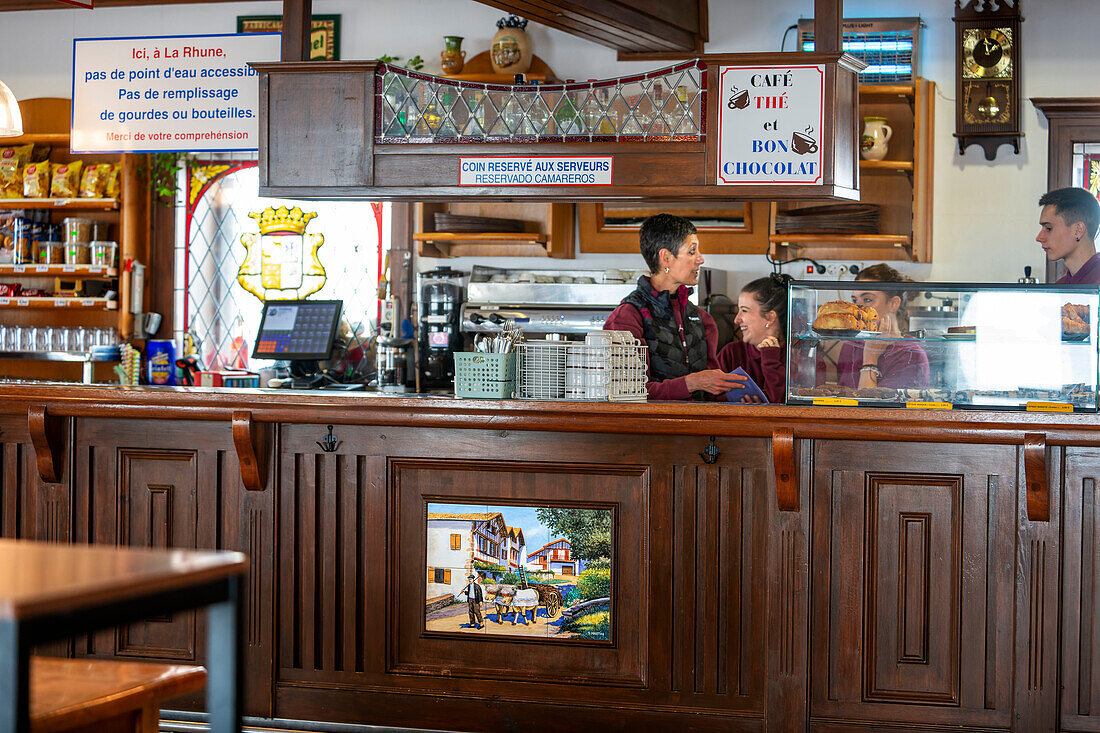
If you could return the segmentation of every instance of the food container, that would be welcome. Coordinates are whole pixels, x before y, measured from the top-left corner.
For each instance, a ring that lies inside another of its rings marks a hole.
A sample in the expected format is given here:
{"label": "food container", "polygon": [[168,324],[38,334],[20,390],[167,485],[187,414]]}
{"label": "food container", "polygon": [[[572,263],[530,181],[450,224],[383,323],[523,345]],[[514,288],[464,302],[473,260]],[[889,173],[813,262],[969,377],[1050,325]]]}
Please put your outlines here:
{"label": "food container", "polygon": [[109,222],[101,221],[95,221],[92,225],[92,234],[91,241],[109,241]]}
{"label": "food container", "polygon": [[73,243],[87,244],[92,240],[92,221],[84,218],[68,217],[62,220],[63,232],[63,240],[66,244]]}
{"label": "food container", "polygon": [[90,249],[88,244],[71,242],[64,245],[64,264],[69,265],[85,265],[90,264]]}
{"label": "food container", "polygon": [[34,262],[33,223],[26,219],[17,217],[12,220],[12,232],[13,264],[29,264]]}
{"label": "food container", "polygon": [[64,244],[59,241],[45,241],[37,243],[36,248],[37,249],[36,260],[39,264],[64,264]]}
{"label": "food container", "polygon": [[90,264],[95,265],[101,265],[109,267],[116,267],[118,258],[118,246],[116,242],[112,241],[94,241],[89,245],[90,255]]}

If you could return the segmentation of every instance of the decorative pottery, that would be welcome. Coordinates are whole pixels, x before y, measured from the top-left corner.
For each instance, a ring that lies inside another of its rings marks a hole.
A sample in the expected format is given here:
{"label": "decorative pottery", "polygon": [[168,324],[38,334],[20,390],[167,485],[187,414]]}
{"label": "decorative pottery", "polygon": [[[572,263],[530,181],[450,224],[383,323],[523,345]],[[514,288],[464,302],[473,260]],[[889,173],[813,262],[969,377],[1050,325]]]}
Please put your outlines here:
{"label": "decorative pottery", "polygon": [[861,138],[861,155],[864,160],[875,161],[882,161],[886,156],[888,143],[892,136],[892,129],[886,122],[886,117],[864,117],[865,126]]}
{"label": "decorative pottery", "polygon": [[500,74],[524,74],[529,71],[532,61],[531,43],[524,29],[529,21],[514,15],[510,15],[497,21],[498,32],[493,37],[490,49],[490,60],[494,72]]}
{"label": "decorative pottery", "polygon": [[452,75],[460,73],[463,67],[466,54],[461,48],[463,37],[455,36],[444,36],[445,47],[441,54],[441,69],[444,74]]}

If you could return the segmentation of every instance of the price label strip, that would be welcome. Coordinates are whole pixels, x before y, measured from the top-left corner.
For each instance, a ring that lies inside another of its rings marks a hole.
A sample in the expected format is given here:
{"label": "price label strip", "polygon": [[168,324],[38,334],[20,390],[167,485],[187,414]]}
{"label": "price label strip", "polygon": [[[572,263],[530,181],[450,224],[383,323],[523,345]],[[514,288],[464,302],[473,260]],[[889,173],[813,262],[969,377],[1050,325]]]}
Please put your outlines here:
{"label": "price label strip", "polygon": [[858,400],[851,398],[827,397],[814,397],[812,403],[814,406],[858,406]]}
{"label": "price label strip", "polygon": [[910,401],[906,402],[906,409],[918,409],[941,410],[952,410],[954,406],[953,403],[933,401]]}
{"label": "price label strip", "polygon": [[1029,402],[1026,403],[1026,411],[1033,412],[1068,413],[1074,412],[1072,403],[1050,402]]}

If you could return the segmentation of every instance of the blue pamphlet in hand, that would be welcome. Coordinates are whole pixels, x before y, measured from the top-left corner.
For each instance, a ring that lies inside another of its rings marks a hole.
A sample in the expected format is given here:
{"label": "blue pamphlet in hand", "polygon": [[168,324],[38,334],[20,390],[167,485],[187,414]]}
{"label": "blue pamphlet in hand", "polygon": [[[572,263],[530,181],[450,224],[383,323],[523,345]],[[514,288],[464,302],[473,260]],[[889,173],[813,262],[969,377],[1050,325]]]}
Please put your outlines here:
{"label": "blue pamphlet in hand", "polygon": [[769,400],[754,380],[745,372],[743,368],[739,367],[734,370],[730,373],[740,375],[746,377],[743,388],[734,389],[727,391],[726,396],[728,402],[741,403],[743,397],[750,396],[756,396],[761,400],[761,404],[769,404]]}

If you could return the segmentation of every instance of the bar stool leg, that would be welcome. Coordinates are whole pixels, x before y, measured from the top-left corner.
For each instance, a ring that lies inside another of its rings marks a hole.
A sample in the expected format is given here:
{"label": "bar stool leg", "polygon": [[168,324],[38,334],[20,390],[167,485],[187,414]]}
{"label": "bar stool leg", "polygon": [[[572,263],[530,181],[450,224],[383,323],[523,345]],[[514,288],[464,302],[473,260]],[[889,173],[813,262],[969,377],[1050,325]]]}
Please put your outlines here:
{"label": "bar stool leg", "polygon": [[227,580],[228,600],[208,606],[207,681],[206,698],[207,708],[212,733],[237,733],[241,726],[241,690],[242,682],[240,624],[241,616],[240,599],[242,578],[234,577]]}
{"label": "bar stool leg", "polygon": [[29,712],[29,672],[30,646],[21,635],[20,624],[16,621],[2,621],[0,625],[0,700],[11,702],[6,705],[0,705],[0,733],[15,733],[29,730],[30,725]]}

